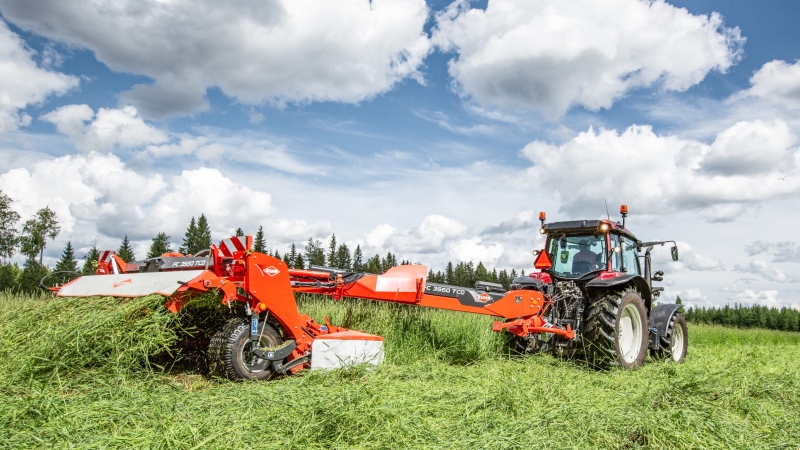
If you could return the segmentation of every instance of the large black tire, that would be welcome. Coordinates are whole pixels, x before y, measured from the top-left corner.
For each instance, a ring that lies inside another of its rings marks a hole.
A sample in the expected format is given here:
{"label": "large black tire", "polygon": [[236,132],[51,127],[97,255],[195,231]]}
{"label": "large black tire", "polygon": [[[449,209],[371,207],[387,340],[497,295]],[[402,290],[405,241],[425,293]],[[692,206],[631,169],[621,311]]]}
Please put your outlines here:
{"label": "large black tire", "polygon": [[682,363],[686,357],[688,346],[688,327],[684,316],[679,313],[675,313],[671,319],[666,332],[666,336],[660,337],[660,349],[653,352],[653,356],[658,359],[663,359],[677,363]]}
{"label": "large black tire", "polygon": [[601,296],[589,306],[584,337],[589,361],[599,367],[618,366],[627,369],[634,368],[642,365],[647,355],[648,334],[646,309],[640,293],[633,289],[627,289],[619,291],[613,291]]}
{"label": "large black tire", "polygon": [[[232,380],[252,379],[257,380],[266,380],[272,377],[274,373],[271,367],[271,361],[259,358],[251,352],[250,331],[250,324],[246,319],[236,318],[227,322],[223,328],[212,337],[208,350],[209,366],[212,375],[222,376]],[[283,340],[274,328],[264,322],[259,323],[259,334],[260,338],[259,345],[262,348],[279,346]]]}

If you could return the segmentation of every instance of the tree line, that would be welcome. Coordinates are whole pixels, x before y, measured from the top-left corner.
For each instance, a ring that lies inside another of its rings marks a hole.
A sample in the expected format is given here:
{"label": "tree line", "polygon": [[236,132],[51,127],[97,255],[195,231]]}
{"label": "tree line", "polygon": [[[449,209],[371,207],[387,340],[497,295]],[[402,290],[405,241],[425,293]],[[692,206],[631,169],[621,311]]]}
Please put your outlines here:
{"label": "tree line", "polygon": [[741,328],[758,328],[785,331],[800,331],[800,311],[788,307],[779,308],[756,305],[746,306],[734,304],[734,306],[726,305],[725,307],[699,308],[690,307],[684,314],[688,322],[700,324],[709,324]]}

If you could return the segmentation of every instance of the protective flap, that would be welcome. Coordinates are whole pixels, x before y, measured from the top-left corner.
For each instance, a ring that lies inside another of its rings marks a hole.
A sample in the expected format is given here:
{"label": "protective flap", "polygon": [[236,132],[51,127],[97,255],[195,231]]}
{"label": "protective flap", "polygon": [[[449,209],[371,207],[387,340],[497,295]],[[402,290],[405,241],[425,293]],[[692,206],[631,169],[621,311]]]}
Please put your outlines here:
{"label": "protective flap", "polygon": [[170,296],[181,286],[179,282],[188,282],[202,274],[204,270],[162,272],[129,274],[85,276],[77,279],[61,288],[57,295],[63,297],[81,297],[102,296],[125,297],[139,297],[154,294]]}

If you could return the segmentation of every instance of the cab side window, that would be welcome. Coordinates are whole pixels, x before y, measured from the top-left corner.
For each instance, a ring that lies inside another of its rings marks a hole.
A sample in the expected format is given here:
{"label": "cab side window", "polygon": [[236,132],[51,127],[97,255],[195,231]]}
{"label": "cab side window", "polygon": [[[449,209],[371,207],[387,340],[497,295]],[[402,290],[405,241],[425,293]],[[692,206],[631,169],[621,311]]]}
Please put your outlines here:
{"label": "cab side window", "polygon": [[635,242],[622,236],[620,239],[622,247],[622,256],[626,273],[632,275],[641,275],[637,250],[637,246]]}
{"label": "cab side window", "polygon": [[615,235],[610,236],[612,249],[620,249],[617,251],[613,251],[611,258],[611,267],[613,271],[622,272],[624,267],[624,272],[631,275],[641,275],[636,243],[628,238],[622,237]]}
{"label": "cab side window", "polygon": [[611,251],[610,255],[611,261],[611,270],[616,272],[620,272],[623,266],[622,262],[622,258],[621,247],[619,236],[611,234],[610,236],[611,246]]}

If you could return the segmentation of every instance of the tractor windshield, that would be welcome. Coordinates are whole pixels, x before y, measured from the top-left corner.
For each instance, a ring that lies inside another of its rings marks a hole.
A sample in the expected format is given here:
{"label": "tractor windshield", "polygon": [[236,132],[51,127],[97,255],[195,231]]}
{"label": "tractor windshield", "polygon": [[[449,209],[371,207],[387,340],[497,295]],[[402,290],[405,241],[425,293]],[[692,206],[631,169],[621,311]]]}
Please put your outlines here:
{"label": "tractor windshield", "polygon": [[571,236],[551,237],[547,251],[554,265],[550,270],[557,276],[569,278],[578,278],[589,272],[606,268],[607,253],[605,235],[595,236]]}

